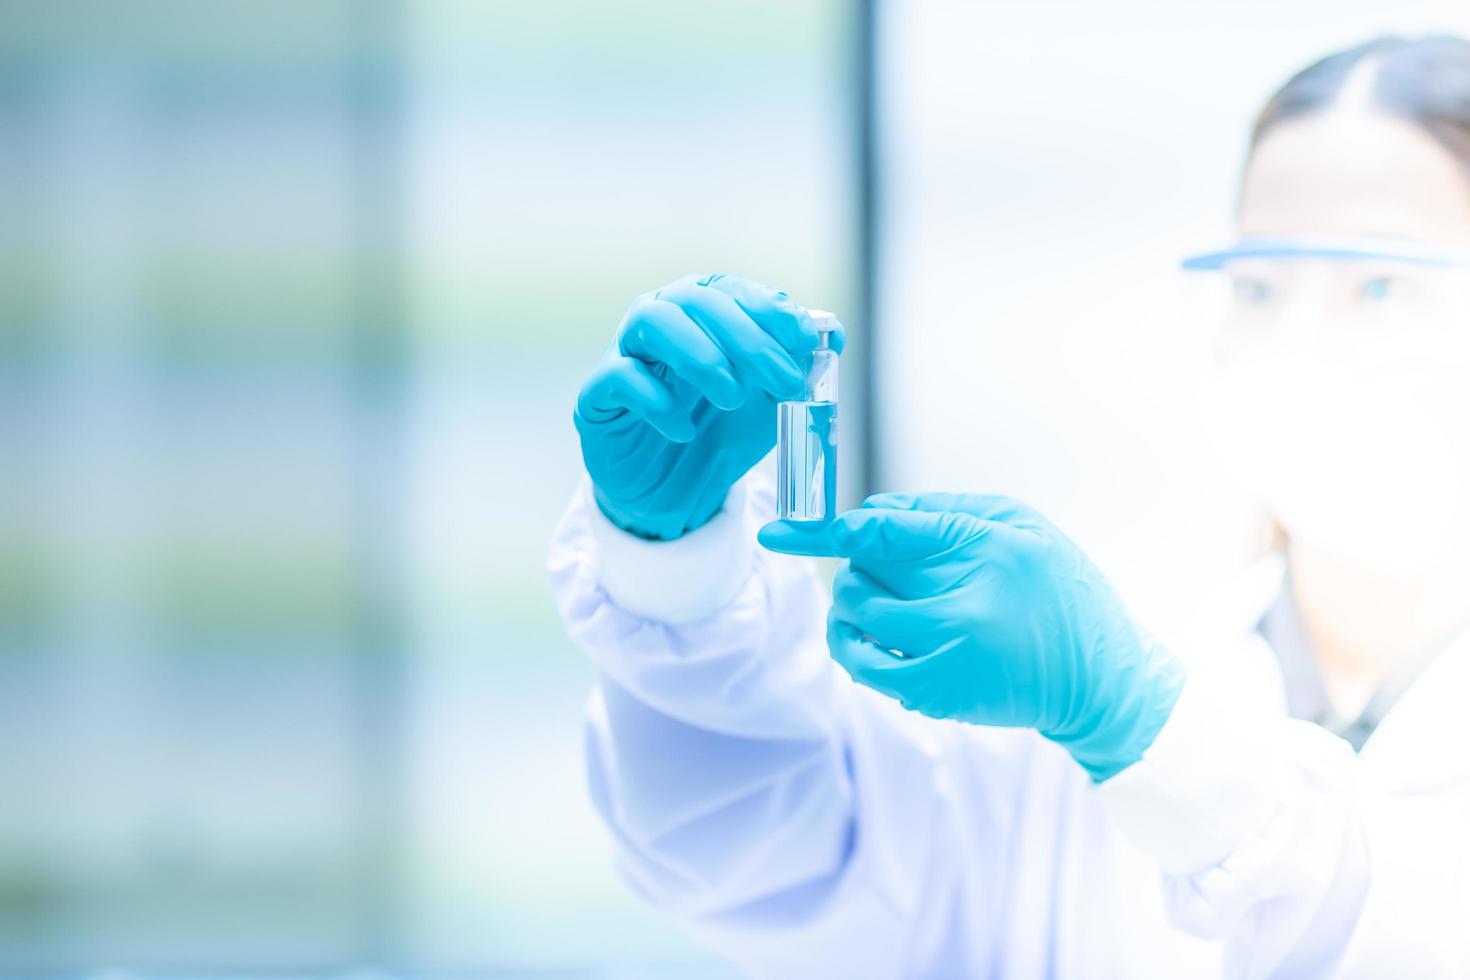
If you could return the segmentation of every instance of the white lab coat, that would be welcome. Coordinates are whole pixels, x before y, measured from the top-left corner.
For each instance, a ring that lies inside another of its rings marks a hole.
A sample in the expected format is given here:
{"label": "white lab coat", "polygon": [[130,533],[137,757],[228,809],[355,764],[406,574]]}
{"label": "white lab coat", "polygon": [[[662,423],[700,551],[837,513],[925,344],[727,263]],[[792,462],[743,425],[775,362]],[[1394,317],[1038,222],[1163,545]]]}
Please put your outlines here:
{"label": "white lab coat", "polygon": [[584,484],[554,534],[549,568],[569,635],[591,656],[600,677],[589,707],[586,750],[592,800],[616,839],[622,869],[634,889],[752,976],[805,978],[1096,977],[1417,977],[1470,975],[1470,641],[1446,650],[1397,703],[1358,756],[1336,735],[1285,716],[1280,671],[1252,626],[1280,583],[1279,570],[1214,626],[1216,639],[1178,652],[1192,664],[1184,695],[1145,758],[1098,788],[1060,748],[1033,733],[927,719],[851,682],[827,655],[824,632],[828,597],[810,561],[759,550],[754,532],[773,512],[769,489],[754,473],[739,483],[714,521],[675,542],[647,542],[619,531],[596,509]]}

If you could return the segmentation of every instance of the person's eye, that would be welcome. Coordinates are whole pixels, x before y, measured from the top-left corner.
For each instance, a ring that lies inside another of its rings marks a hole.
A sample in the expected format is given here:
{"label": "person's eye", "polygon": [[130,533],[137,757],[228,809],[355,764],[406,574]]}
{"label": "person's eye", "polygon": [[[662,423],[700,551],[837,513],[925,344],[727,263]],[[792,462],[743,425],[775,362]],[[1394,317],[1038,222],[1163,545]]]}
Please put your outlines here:
{"label": "person's eye", "polygon": [[1381,302],[1390,298],[1395,291],[1393,278],[1388,276],[1377,276],[1364,281],[1359,288],[1359,298],[1367,302]]}
{"label": "person's eye", "polygon": [[1233,280],[1233,291],[1236,302],[1245,305],[1263,305],[1272,298],[1273,292],[1272,287],[1267,283],[1259,279],[1238,277]]}

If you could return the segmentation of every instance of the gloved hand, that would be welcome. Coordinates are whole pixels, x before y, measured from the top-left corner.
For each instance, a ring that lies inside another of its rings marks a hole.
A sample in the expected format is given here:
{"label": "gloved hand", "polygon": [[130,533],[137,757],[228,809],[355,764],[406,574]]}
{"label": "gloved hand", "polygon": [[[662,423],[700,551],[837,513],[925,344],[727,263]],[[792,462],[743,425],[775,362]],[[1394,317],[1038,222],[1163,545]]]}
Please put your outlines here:
{"label": "gloved hand", "polygon": [[854,679],[926,715],[987,725],[1032,727],[1067,749],[1097,782],[1106,780],[1139,759],[1167,719],[1182,689],[1185,669],[1175,657],[1138,630],[1108,581],[1075,545],[1036,511],[1004,497],[944,494],[877,494],[825,526],[778,522],[762,527],[759,541],[768,548],[785,553],[846,557],[836,576],[827,636],[832,655]]}
{"label": "gloved hand", "polygon": [[[598,506],[614,524],[634,534],[655,539],[674,539],[704,524],[719,511],[731,486],[775,445],[776,400],[801,396],[803,377],[795,359],[813,351],[819,338],[807,312],[784,293],[735,277],[713,274],[687,277],[636,299],[625,315],[612,344],[578,395],[574,419]],[[829,342],[840,352],[845,338],[840,326]]]}

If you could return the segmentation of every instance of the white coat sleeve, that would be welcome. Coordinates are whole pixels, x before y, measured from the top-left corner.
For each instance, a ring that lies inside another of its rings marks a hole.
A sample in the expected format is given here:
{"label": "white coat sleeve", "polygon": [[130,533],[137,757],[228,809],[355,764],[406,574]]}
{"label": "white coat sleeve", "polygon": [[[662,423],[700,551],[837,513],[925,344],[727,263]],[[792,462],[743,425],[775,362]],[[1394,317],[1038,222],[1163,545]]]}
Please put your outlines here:
{"label": "white coat sleeve", "polygon": [[[1001,819],[969,801],[957,808],[943,758],[949,731],[851,683],[826,654],[825,614],[831,602],[808,560],[769,553],[755,545],[755,532],[774,512],[769,488],[748,475],[712,522],[674,542],[648,542],[623,533],[606,521],[584,486],[554,534],[550,564],[555,592],[568,632],[593,660],[599,677],[589,710],[586,751],[593,802],[614,835],[624,875],[647,900],[677,916],[706,944],[756,976],[913,977],[919,950],[945,945],[920,932],[946,929],[969,863],[955,854],[959,839],[1000,833]],[[983,744],[966,750],[996,781],[1018,777],[1020,759],[1007,756],[1012,740],[1000,739],[990,759]]]}
{"label": "white coat sleeve", "polygon": [[1175,711],[1141,761],[1104,784],[1099,794],[1122,832],[1164,868],[1169,915],[1176,925],[1195,935],[1225,941],[1227,977],[1463,976],[1470,971],[1463,921],[1467,913],[1466,793],[1432,789],[1429,795],[1404,797],[1381,785],[1345,741],[1310,723],[1276,716],[1249,716],[1213,699],[1207,685],[1189,681]]}

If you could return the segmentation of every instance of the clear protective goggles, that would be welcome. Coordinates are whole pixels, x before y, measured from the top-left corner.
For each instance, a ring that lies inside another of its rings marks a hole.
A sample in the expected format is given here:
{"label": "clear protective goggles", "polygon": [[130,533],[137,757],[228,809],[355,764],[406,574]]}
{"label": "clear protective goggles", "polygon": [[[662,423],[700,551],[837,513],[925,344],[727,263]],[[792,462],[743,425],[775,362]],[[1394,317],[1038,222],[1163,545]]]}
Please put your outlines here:
{"label": "clear protective goggles", "polygon": [[1268,339],[1286,339],[1314,326],[1345,338],[1416,329],[1441,330],[1445,324],[1463,324],[1470,315],[1470,251],[1458,251],[1407,239],[1312,235],[1308,236],[1244,237],[1228,247],[1185,258],[1180,265],[1186,271],[1216,271],[1224,274],[1231,289],[1228,324],[1233,324],[1237,335]]}
{"label": "clear protective goggles", "polygon": [[1187,257],[1180,264],[1187,271],[1221,271],[1242,260],[1259,260],[1274,261],[1311,259],[1336,262],[1357,262],[1386,263],[1421,268],[1470,268],[1470,252],[1451,251],[1406,239],[1382,237],[1320,236],[1256,236],[1242,238],[1228,247]]}

